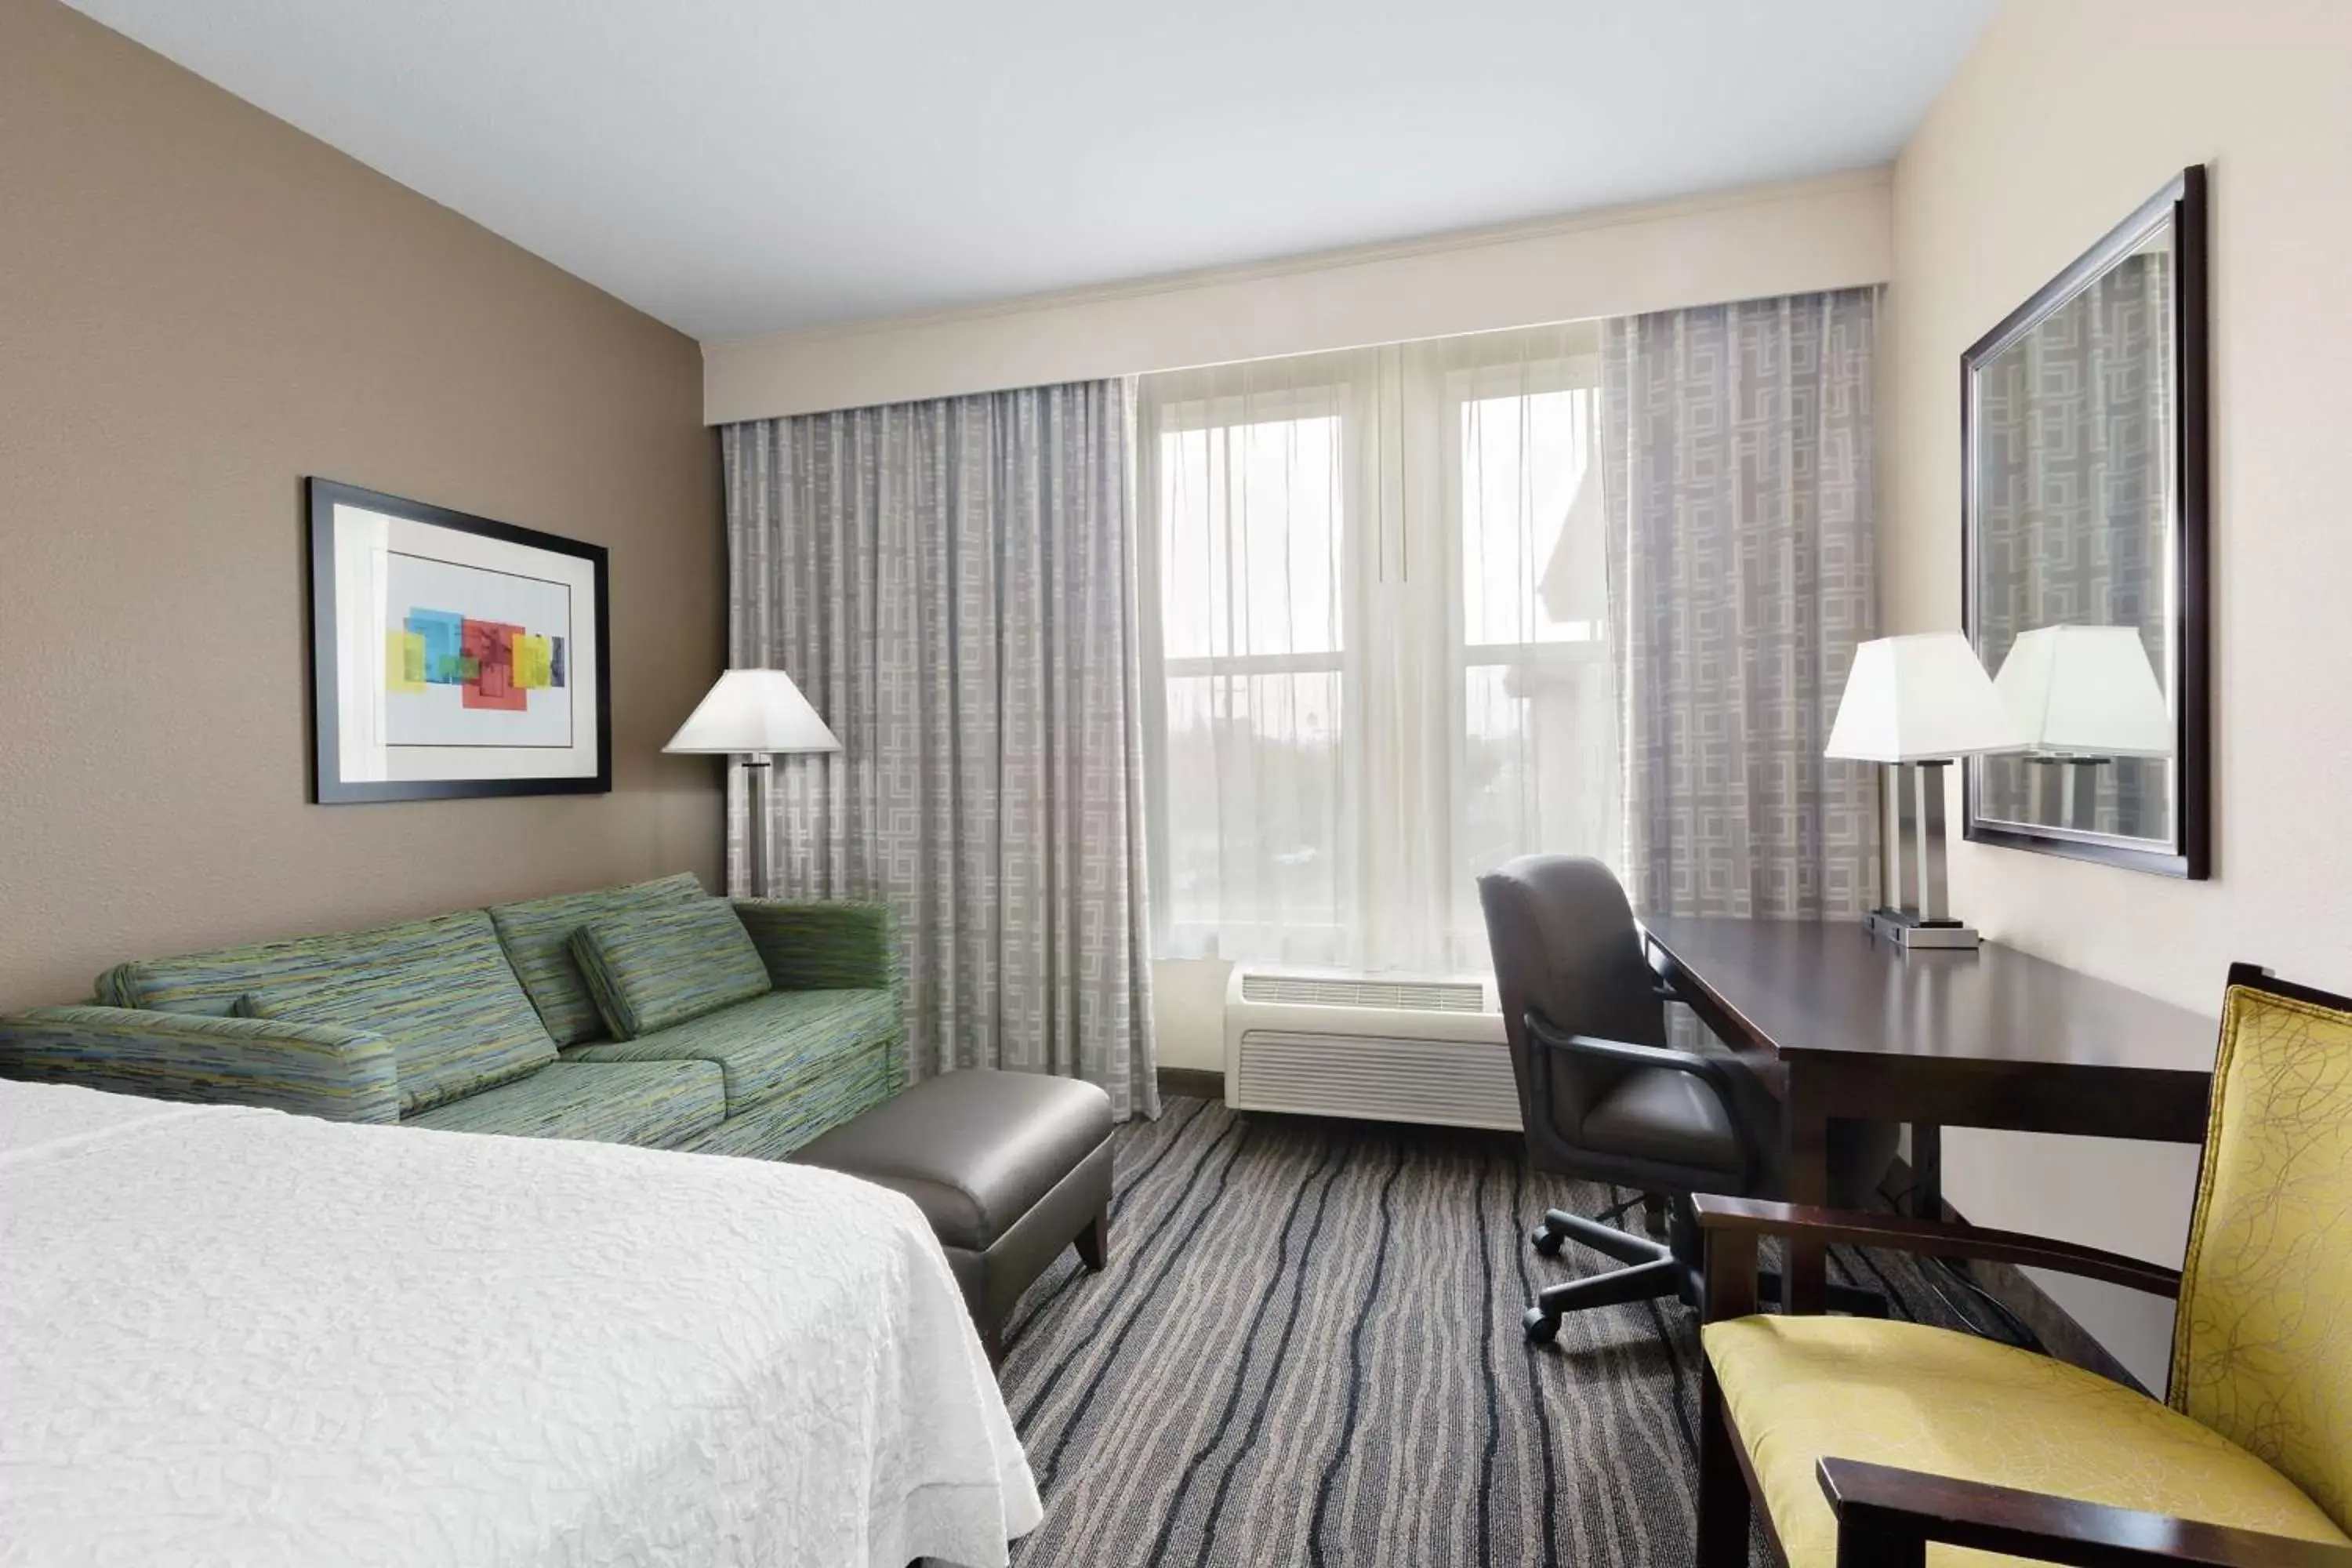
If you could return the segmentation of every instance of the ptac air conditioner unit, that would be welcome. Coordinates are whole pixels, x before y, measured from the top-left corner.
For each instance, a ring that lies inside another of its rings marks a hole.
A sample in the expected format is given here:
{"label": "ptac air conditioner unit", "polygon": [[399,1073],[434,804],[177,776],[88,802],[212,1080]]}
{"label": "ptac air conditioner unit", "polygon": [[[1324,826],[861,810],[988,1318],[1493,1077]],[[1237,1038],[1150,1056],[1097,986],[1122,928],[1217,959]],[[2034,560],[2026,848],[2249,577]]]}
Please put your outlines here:
{"label": "ptac air conditioner unit", "polygon": [[1225,1099],[1234,1109],[1517,1131],[1521,1126],[1515,1084],[1494,984],[1490,979],[1402,980],[1235,966],[1229,981],[1225,1006]]}

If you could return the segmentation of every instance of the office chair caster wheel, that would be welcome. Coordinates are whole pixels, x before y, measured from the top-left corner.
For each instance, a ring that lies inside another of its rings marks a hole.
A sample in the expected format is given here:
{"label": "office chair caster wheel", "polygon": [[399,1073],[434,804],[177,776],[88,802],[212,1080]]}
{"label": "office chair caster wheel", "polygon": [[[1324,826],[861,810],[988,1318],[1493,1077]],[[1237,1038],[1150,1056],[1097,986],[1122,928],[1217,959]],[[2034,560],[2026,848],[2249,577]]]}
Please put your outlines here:
{"label": "office chair caster wheel", "polygon": [[1555,1338],[1560,1325],[1560,1318],[1548,1313],[1540,1307],[1530,1307],[1525,1313],[1522,1320],[1525,1337],[1529,1344],[1539,1347],[1549,1344]]}
{"label": "office chair caster wheel", "polygon": [[1548,1226],[1539,1226],[1530,1233],[1530,1244],[1539,1255],[1549,1258],[1558,1257],[1561,1251],[1566,1237]]}

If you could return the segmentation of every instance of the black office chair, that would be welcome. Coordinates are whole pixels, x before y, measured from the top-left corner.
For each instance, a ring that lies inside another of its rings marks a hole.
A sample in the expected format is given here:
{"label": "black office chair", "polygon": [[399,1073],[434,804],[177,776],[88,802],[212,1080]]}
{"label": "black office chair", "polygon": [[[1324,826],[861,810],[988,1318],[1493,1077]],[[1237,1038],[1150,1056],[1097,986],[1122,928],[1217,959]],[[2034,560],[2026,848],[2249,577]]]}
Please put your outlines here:
{"label": "black office chair", "polygon": [[[1699,1237],[1687,1199],[1693,1191],[1752,1195],[1777,1188],[1778,1106],[1769,1090],[1727,1051],[1687,1051],[1668,1047],[1666,1008],[1673,995],[1649,963],[1627,897],[1612,873],[1596,859],[1539,854],[1516,859],[1478,880],[1531,1163],[1536,1168],[1668,1195],[1664,1242],[1559,1210],[1551,1210],[1530,1239],[1548,1257],[1571,1237],[1628,1267],[1544,1289],[1523,1320],[1531,1342],[1549,1342],[1564,1312],[1672,1295],[1696,1309],[1702,1300]],[[1884,1177],[1895,1150],[1893,1125],[1833,1123],[1829,1159],[1832,1202],[1857,1207]],[[1884,1316],[1883,1296],[1832,1284],[1827,1304],[1834,1310]],[[1778,1275],[1759,1274],[1759,1297],[1778,1300]]]}

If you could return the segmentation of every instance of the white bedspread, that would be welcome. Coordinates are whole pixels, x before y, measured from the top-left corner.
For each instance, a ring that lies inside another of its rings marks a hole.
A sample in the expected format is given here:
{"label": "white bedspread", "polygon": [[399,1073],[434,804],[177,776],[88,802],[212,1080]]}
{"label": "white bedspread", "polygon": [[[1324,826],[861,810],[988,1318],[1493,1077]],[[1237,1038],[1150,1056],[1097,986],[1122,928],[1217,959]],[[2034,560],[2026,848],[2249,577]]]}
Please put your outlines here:
{"label": "white bedspread", "polygon": [[334,1124],[253,1109],[179,1107],[61,1087],[0,1083],[0,1563],[32,1564],[667,1564],[900,1568],[918,1556],[992,1566],[1041,1516],[1033,1479],[942,1254],[911,1203],[873,1185],[814,1169],[602,1145]]}

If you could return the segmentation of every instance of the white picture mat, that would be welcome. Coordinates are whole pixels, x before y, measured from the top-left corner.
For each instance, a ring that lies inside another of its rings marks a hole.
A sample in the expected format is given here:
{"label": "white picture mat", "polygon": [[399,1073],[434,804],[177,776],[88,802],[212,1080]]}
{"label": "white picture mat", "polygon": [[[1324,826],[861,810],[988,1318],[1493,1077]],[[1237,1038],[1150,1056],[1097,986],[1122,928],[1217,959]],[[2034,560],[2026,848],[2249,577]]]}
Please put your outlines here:
{"label": "white picture mat", "polygon": [[[333,511],[338,759],[344,783],[595,777],[599,771],[596,742],[598,646],[594,610],[594,562],[338,502]],[[389,558],[394,552],[561,584],[572,592],[572,626],[566,650],[566,688],[542,695],[568,697],[571,745],[410,745],[393,743],[385,641],[409,606],[392,605]]]}

